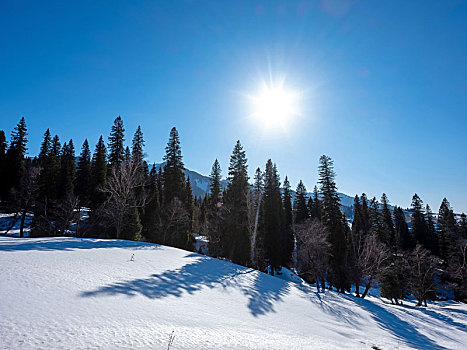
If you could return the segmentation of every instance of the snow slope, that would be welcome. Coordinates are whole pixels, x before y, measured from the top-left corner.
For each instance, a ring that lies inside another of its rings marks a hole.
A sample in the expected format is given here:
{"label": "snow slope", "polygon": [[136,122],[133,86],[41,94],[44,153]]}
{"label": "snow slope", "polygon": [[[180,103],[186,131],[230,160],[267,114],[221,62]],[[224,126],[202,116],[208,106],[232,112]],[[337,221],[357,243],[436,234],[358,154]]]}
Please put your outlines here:
{"label": "snow slope", "polygon": [[410,305],[398,306],[388,305],[376,297],[365,300],[332,292],[318,293],[316,289],[305,284],[276,278],[227,262],[172,248],[139,242],[67,238],[20,239],[5,237],[0,239],[0,349],[29,349],[33,348],[62,349],[122,349],[135,348],[166,349],[169,335],[173,330],[175,335],[172,349],[319,349],[342,348],[369,349],[373,346],[383,349],[460,349],[467,344],[467,306],[455,303],[434,304],[423,310]]}

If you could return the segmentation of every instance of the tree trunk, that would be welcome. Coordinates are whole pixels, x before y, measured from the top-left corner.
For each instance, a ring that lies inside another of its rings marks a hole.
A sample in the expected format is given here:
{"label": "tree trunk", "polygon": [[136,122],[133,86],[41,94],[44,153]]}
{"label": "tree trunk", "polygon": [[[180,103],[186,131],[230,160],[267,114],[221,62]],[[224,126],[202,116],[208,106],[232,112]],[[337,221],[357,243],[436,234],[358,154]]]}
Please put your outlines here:
{"label": "tree trunk", "polygon": [[363,299],[365,298],[368,292],[371,285],[372,279],[371,277],[368,281],[368,283],[366,284],[364,292],[361,297]]}
{"label": "tree trunk", "polygon": [[425,298],[424,301],[424,306],[427,307],[427,302]]}
{"label": "tree trunk", "polygon": [[356,296],[359,297],[360,297],[359,288],[359,283],[357,280],[356,285]]}
{"label": "tree trunk", "polygon": [[398,299],[396,298],[394,298],[396,305],[399,305]]}
{"label": "tree trunk", "polygon": [[418,301],[416,305],[418,308],[418,306],[422,306],[422,299],[417,299]]}
{"label": "tree trunk", "polygon": [[21,218],[20,231],[20,238],[23,238],[24,236],[24,226],[26,214],[26,210],[23,210]]}

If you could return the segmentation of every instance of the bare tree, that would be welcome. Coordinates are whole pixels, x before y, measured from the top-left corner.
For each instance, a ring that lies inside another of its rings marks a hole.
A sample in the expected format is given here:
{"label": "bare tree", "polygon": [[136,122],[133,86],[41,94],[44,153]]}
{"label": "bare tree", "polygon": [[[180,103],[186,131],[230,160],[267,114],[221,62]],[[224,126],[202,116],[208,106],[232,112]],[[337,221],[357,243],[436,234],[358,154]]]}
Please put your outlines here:
{"label": "bare tree", "polygon": [[11,194],[11,204],[14,209],[15,215],[13,220],[7,232],[14,226],[17,220],[21,219],[20,228],[20,237],[24,237],[24,230],[25,220],[27,213],[34,205],[38,188],[37,183],[37,178],[41,168],[32,165],[28,165],[24,174],[17,188],[12,189]]}
{"label": "bare tree", "polygon": [[458,239],[455,245],[449,260],[447,272],[451,281],[451,285],[455,293],[457,299],[463,300],[467,300],[467,239]]}
{"label": "bare tree", "polygon": [[328,266],[329,253],[330,245],[326,239],[326,229],[319,220],[307,219],[305,222],[296,226],[297,247],[298,245],[297,255],[300,271],[306,280],[309,281],[315,280],[318,290],[319,290],[321,281],[321,288],[325,290],[325,276]]}
{"label": "bare tree", "polygon": [[377,238],[374,234],[371,234],[366,237],[359,253],[357,256],[357,263],[361,272],[365,286],[365,289],[360,298],[365,298],[369,290],[374,284],[377,278],[382,275],[389,266],[389,260],[391,256],[387,247],[381,242]]}
{"label": "bare tree", "polygon": [[137,208],[144,206],[145,198],[143,191],[136,191],[144,185],[144,180],[141,174],[139,165],[135,162],[129,161],[125,161],[119,166],[113,166],[107,179],[105,186],[99,190],[107,195],[107,199],[100,208],[100,212],[116,231],[116,239],[121,238],[122,229],[125,223],[125,219]]}
{"label": "bare tree", "polygon": [[422,302],[427,307],[426,299],[430,294],[435,292],[437,286],[435,277],[438,273],[438,267],[439,260],[427,250],[418,244],[411,255],[410,259],[411,265],[410,288],[414,296],[417,300],[417,306],[422,306]]}
{"label": "bare tree", "polygon": [[80,217],[80,212],[79,210],[80,206],[78,197],[71,194],[67,194],[64,198],[57,202],[57,204],[53,211],[54,216],[55,220],[55,229],[57,234],[61,235],[65,234],[75,220],[78,228]]}

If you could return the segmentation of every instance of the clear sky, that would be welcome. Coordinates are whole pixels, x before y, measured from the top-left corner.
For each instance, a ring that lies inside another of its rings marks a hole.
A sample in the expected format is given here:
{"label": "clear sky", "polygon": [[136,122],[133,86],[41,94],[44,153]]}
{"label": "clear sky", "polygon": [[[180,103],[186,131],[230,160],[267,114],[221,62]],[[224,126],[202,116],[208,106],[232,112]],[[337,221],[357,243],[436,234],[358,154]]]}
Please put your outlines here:
{"label": "clear sky", "polygon": [[[102,133],[107,139],[114,118],[119,114],[124,119],[128,142],[140,123],[146,140],[146,160],[160,163],[171,126],[176,126],[180,133],[185,164],[191,169],[207,175],[215,158],[219,159],[225,176],[230,154],[236,140],[240,139],[246,151],[251,174],[269,158],[276,162],[282,178],[288,175],[294,188],[301,178],[309,190],[316,184],[319,155],[326,154],[334,158],[339,190],[350,195],[365,192],[372,198],[386,192],[392,203],[407,207],[415,192],[437,212],[443,196],[448,197],[456,212],[467,210],[467,1],[361,1],[339,0],[307,1],[59,1],[0,1],[0,127],[9,134],[21,116],[25,116],[30,132],[29,154],[36,155],[44,132],[47,126],[63,140],[72,138],[79,149],[86,136],[93,147]],[[300,94],[296,104],[299,116],[286,121],[286,129],[270,130],[252,117],[252,103],[248,97],[259,94],[262,81],[284,82],[284,88]]]}

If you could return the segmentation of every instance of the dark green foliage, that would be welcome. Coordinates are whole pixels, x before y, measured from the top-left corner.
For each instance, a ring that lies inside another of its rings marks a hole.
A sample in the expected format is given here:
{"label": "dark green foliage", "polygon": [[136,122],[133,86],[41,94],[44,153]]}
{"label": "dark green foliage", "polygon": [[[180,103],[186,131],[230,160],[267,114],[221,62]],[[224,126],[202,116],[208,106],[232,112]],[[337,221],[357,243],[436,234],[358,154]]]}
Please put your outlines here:
{"label": "dark green foliage", "polygon": [[385,243],[388,243],[390,247],[395,247],[395,233],[394,224],[391,212],[389,208],[389,200],[384,192],[381,198],[382,210],[381,209],[382,228],[384,232],[383,236],[384,235],[388,241]]}
{"label": "dark green foliage", "polygon": [[125,131],[122,118],[119,115],[114,121],[109,138],[109,146],[108,144],[109,152],[109,162],[110,166],[118,165],[122,163],[125,159],[124,134]]}
{"label": "dark green foliage", "polygon": [[188,214],[189,220],[189,228],[190,234],[193,230],[194,214],[194,203],[190,179],[188,176],[186,183],[185,202],[185,206]]}
{"label": "dark green foliage", "polygon": [[330,245],[330,274],[329,279],[332,285],[342,292],[350,287],[345,267],[345,261],[347,254],[347,239],[346,234],[347,228],[340,209],[340,202],[337,191],[337,187],[335,181],[335,173],[333,167],[333,162],[330,157],[324,155],[320,157],[319,175],[320,193],[322,200],[322,224],[326,227],[328,234],[327,239]]}
{"label": "dark green foliage", "polygon": [[39,197],[42,202],[45,199],[57,199],[59,196],[58,188],[60,179],[61,157],[61,146],[58,135],[55,135],[52,142],[49,152],[45,157],[41,163],[41,170],[38,181],[39,185]]}
{"label": "dark green foliage", "polygon": [[321,202],[319,198],[319,194],[317,186],[315,185],[314,187],[312,200],[312,204],[310,208],[310,217],[314,219],[321,220]]}
{"label": "dark green foliage", "polygon": [[27,129],[24,117],[22,117],[20,121],[14,129],[12,133],[9,147],[6,153],[5,166],[4,182],[2,185],[2,193],[1,194],[2,198],[7,195],[8,191],[13,187],[18,185],[25,171],[25,157],[27,149]]}
{"label": "dark green foliage", "polygon": [[401,207],[395,207],[394,212],[395,235],[396,239],[396,243],[399,251],[406,251],[414,248],[414,241],[412,236],[408,228],[408,224],[407,224],[405,215]]}
{"label": "dark green foliage", "polygon": [[162,172],[163,187],[164,201],[168,206],[175,197],[183,201],[185,197],[186,186],[184,172],[183,174],[184,166],[182,159],[182,157],[179,137],[178,132],[175,127],[171,129],[168,143],[166,147],[166,153],[164,157],[165,164],[163,174]]}
{"label": "dark green foliage", "polygon": [[124,224],[121,231],[120,237],[121,239],[134,240],[138,241],[141,240],[141,236],[142,226],[139,215],[139,210],[135,207],[128,212],[125,216],[124,220]]}
{"label": "dark green foliage", "polygon": [[438,234],[440,241],[440,253],[442,258],[446,260],[448,259],[454,246],[457,234],[457,225],[453,210],[451,209],[450,204],[445,197],[442,202],[439,210],[437,227],[438,229]]}
{"label": "dark green foliage", "polygon": [[160,218],[161,212],[160,214],[159,190],[157,185],[157,181],[158,175],[154,164],[149,174],[149,178],[146,187],[146,193],[147,195],[143,221],[143,234],[148,241],[155,243],[163,243],[160,237],[160,233],[161,223]]}
{"label": "dark green foliage", "polygon": [[426,214],[427,236],[427,247],[431,252],[431,253],[435,255],[439,255],[439,242],[438,237],[435,226],[433,216],[433,214],[429,205],[426,205]]}
{"label": "dark green foliage", "polygon": [[423,202],[417,194],[413,194],[411,212],[412,213],[411,224],[412,235],[415,239],[416,242],[420,244],[427,249],[431,248],[428,235],[428,228],[425,219],[423,204]]}
{"label": "dark green foliage", "polygon": [[89,205],[91,192],[91,154],[88,141],[89,140],[85,139],[82,148],[81,152],[78,158],[76,176],[76,194],[79,198],[82,205],[87,206]]}
{"label": "dark green foliage", "polygon": [[458,232],[459,232],[459,236],[464,239],[467,239],[467,217],[465,213],[462,213],[460,216]]}
{"label": "dark green foliage", "polygon": [[76,163],[74,145],[71,139],[68,144],[66,142],[63,146],[61,153],[60,179],[59,182],[59,196],[63,198],[69,195],[73,195],[74,191],[74,183],[76,175]]}
{"label": "dark green foliage", "polygon": [[407,266],[408,263],[405,257],[401,254],[394,254],[391,258],[390,265],[379,278],[379,283],[381,287],[381,296],[391,300],[392,302],[394,299],[395,304],[399,304],[399,299],[402,299],[406,290],[408,289],[407,276],[409,272]]}
{"label": "dark green foliage", "polygon": [[295,222],[296,225],[302,223],[307,219],[310,217],[307,204],[307,193],[306,188],[302,181],[303,180],[300,180],[296,190],[296,194],[294,202]]}
{"label": "dark green foliage", "polygon": [[221,170],[220,165],[217,159],[216,159],[212,167],[210,176],[209,193],[209,197],[210,205],[213,206],[217,206],[221,201],[222,200],[221,195],[221,186],[220,182],[221,178]]}
{"label": "dark green foliage", "polygon": [[237,141],[231,156],[229,167],[228,185],[223,197],[224,198],[222,227],[224,256],[236,263],[244,265],[249,265],[251,249],[250,232],[248,221],[248,208],[247,199],[249,188],[245,153],[239,141]]}
{"label": "dark green foliage", "polygon": [[132,144],[132,152],[131,157],[133,162],[135,162],[139,164],[142,164],[144,156],[143,150],[144,146],[144,143],[143,134],[139,125],[133,137]]}
{"label": "dark green foliage", "polygon": [[41,144],[40,152],[39,153],[39,157],[38,157],[41,164],[45,161],[50,152],[51,147],[52,145],[51,140],[51,136],[50,131],[48,128],[44,134],[44,138]]}
{"label": "dark green foliage", "polygon": [[97,144],[92,158],[91,167],[91,185],[90,202],[91,208],[95,209],[104,202],[106,197],[104,193],[101,191],[105,184],[107,175],[107,152],[105,144],[101,135]]}
{"label": "dark green foliage", "polygon": [[6,156],[7,144],[5,134],[3,130],[0,130],[0,199],[7,193],[6,187],[7,167],[6,160]]}
{"label": "dark green foliage", "polygon": [[288,266],[291,262],[294,249],[293,217],[292,205],[291,190],[290,184],[287,177],[286,177],[283,184],[283,196],[282,196],[284,216],[284,229],[282,237],[281,246],[282,250],[281,255],[281,265]]}
{"label": "dark green foliage", "polygon": [[264,192],[261,203],[261,220],[260,229],[257,235],[257,239],[261,236],[264,243],[264,248],[265,258],[268,260],[271,267],[271,273],[280,266],[282,262],[281,249],[281,245],[285,240],[285,225],[280,186],[280,182],[276,167],[270,159],[266,164],[264,182]]}

